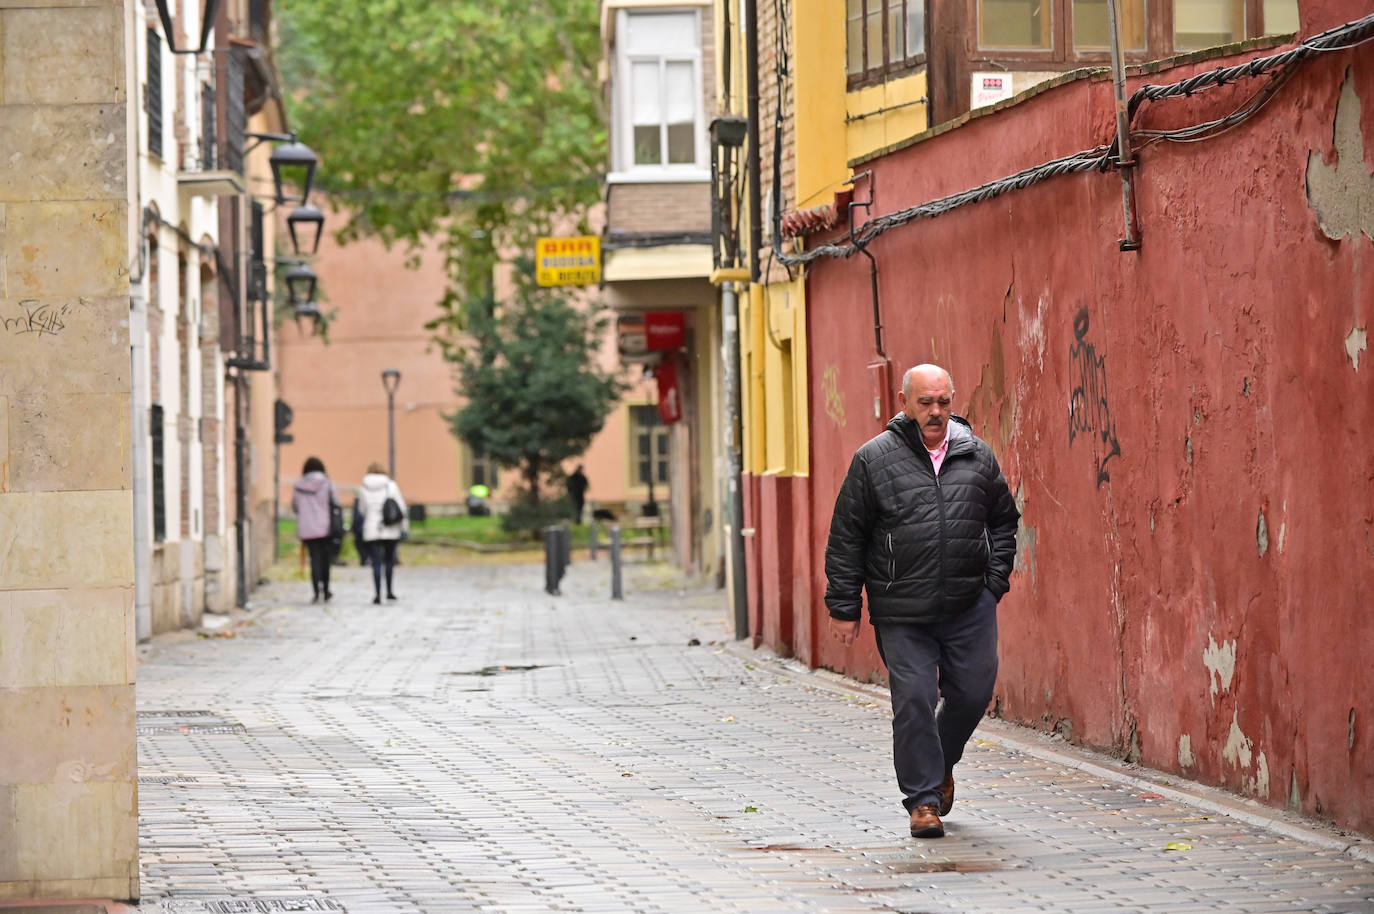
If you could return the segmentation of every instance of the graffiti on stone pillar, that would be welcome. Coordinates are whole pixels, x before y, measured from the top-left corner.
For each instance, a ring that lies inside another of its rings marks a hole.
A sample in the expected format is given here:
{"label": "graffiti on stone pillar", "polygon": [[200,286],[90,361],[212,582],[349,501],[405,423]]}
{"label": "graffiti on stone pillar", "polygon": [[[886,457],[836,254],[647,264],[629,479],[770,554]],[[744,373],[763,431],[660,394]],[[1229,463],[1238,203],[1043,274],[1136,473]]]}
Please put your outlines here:
{"label": "graffiti on stone pillar", "polygon": [[1121,455],[1119,443],[1109,407],[1104,355],[1099,355],[1094,345],[1086,339],[1089,328],[1088,310],[1084,308],[1079,311],[1074,320],[1074,341],[1070,348],[1071,390],[1068,421],[1070,447],[1079,437],[1091,440],[1097,474],[1097,487],[1109,479],[1108,461]]}
{"label": "graffiti on stone pillar", "polygon": [[839,389],[838,370],[836,366],[832,365],[826,368],[822,376],[822,390],[825,401],[825,413],[840,427],[844,427],[846,423],[846,417],[844,403]]}
{"label": "graffiti on stone pillar", "polygon": [[19,305],[23,313],[20,317],[3,317],[3,327],[6,332],[16,335],[35,333],[41,338],[45,335],[55,336],[65,329],[65,317],[71,309],[69,305],[56,306],[31,300],[21,300]]}

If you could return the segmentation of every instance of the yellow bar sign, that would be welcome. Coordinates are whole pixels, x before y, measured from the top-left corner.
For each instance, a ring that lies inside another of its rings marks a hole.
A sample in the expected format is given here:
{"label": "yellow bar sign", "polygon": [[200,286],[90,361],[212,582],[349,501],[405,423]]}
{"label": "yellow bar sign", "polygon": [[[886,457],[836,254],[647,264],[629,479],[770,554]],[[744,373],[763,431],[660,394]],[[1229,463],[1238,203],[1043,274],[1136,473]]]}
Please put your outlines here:
{"label": "yellow bar sign", "polygon": [[558,286],[598,284],[601,279],[601,253],[599,236],[575,236],[571,237],[538,237],[536,244],[536,279],[539,286]]}

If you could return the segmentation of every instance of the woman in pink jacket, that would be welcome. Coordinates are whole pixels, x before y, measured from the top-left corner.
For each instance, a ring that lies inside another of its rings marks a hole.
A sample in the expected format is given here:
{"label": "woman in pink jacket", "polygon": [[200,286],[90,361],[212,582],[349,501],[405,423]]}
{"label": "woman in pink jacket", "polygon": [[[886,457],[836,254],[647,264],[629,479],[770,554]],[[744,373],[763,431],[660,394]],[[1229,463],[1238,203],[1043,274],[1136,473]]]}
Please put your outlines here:
{"label": "woman in pink jacket", "polygon": [[322,598],[327,601],[333,597],[329,585],[332,514],[333,507],[340,505],[334,485],[325,473],[324,465],[320,459],[312,456],[305,461],[301,478],[293,489],[292,506],[298,520],[297,527],[298,537],[307,547],[310,558],[312,584],[314,592],[312,602],[317,602]]}

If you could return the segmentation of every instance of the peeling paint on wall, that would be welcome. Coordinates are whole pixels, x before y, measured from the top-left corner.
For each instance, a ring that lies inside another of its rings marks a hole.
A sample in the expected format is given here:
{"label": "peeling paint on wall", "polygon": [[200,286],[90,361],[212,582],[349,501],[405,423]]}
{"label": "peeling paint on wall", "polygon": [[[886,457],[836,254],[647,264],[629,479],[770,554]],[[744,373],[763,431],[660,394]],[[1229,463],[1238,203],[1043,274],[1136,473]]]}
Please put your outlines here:
{"label": "peeling paint on wall", "polygon": [[1345,348],[1348,355],[1356,372],[1358,372],[1360,355],[1366,348],[1367,335],[1365,329],[1361,327],[1354,327],[1344,340]]}
{"label": "peeling paint on wall", "polygon": [[1217,693],[1229,690],[1234,674],[1236,659],[1236,641],[1224,642],[1219,646],[1209,634],[1209,647],[1203,651],[1203,663],[1209,672],[1210,692],[1214,706]]}
{"label": "peeling paint on wall", "polygon": [[1266,754],[1262,750],[1258,756],[1255,777],[1246,780],[1245,789],[1250,794],[1267,798],[1270,793],[1270,785],[1268,765]]}
{"label": "peeling paint on wall", "polygon": [[1251,765],[1253,743],[1242,731],[1238,723],[1238,712],[1233,712],[1233,719],[1227,740],[1222,750],[1223,758],[1238,768],[1247,768]]}
{"label": "peeling paint on wall", "polygon": [[1037,301],[1034,315],[1029,314],[1023,309],[1020,314],[1020,323],[1021,327],[1018,340],[1021,351],[1026,354],[1033,354],[1037,369],[1043,373],[1046,342],[1044,319],[1048,303],[1047,293],[1042,293]]}
{"label": "peeling paint on wall", "polygon": [[1252,756],[1255,761],[1254,775],[1242,777],[1242,791],[1251,795],[1267,798],[1270,793],[1270,776],[1266,752],[1260,751],[1257,755],[1253,755],[1253,743],[1241,730],[1238,723],[1237,715],[1233,713],[1233,719],[1227,741],[1223,749],[1223,757],[1243,772],[1251,766]]}
{"label": "peeling paint on wall", "polygon": [[1184,734],[1179,737],[1178,748],[1178,760],[1180,767],[1186,769],[1192,766],[1196,760],[1191,751],[1191,742],[1189,734]]}
{"label": "peeling paint on wall", "polygon": [[1016,536],[1016,569],[1029,572],[1032,588],[1034,588],[1036,577],[1036,528],[1026,523],[1025,512],[1024,482],[1019,482],[1014,498],[1015,504],[1021,515]]}
{"label": "peeling paint on wall", "polygon": [[1281,511],[1283,518],[1280,522],[1278,537],[1277,547],[1279,554],[1283,554],[1285,549],[1286,537],[1286,499],[1282,502]]}
{"label": "peeling paint on wall", "polygon": [[1330,239],[1339,240],[1362,233],[1374,241],[1374,180],[1366,164],[1361,127],[1362,105],[1354,87],[1353,72],[1347,69],[1337,105],[1334,121],[1333,140],[1337,160],[1335,165],[1327,166],[1317,150],[1309,151],[1307,174],[1307,197],[1322,230]]}
{"label": "peeling paint on wall", "polygon": [[1269,542],[1268,528],[1265,516],[1262,507],[1258,513],[1257,528],[1257,542],[1259,554],[1262,558],[1267,553]]}

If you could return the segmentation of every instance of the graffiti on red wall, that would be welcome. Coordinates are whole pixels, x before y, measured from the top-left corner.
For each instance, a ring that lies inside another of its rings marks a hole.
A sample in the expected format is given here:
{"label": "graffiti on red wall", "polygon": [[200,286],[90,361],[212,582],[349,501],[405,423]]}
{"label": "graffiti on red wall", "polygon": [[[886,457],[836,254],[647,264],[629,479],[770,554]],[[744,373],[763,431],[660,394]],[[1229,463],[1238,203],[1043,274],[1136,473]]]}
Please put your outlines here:
{"label": "graffiti on red wall", "polygon": [[825,370],[822,377],[822,388],[825,399],[825,411],[828,417],[839,427],[844,427],[846,423],[846,418],[844,402],[839,389],[838,368],[831,364]]}
{"label": "graffiti on red wall", "polygon": [[1088,309],[1082,308],[1074,318],[1074,341],[1070,347],[1070,366],[1072,387],[1069,405],[1069,443],[1071,448],[1078,437],[1086,437],[1093,441],[1093,452],[1097,475],[1096,483],[1098,487],[1110,478],[1107,464],[1113,458],[1122,455],[1108,401],[1105,365],[1105,355],[1099,355],[1093,343],[1086,340],[1089,327]]}

